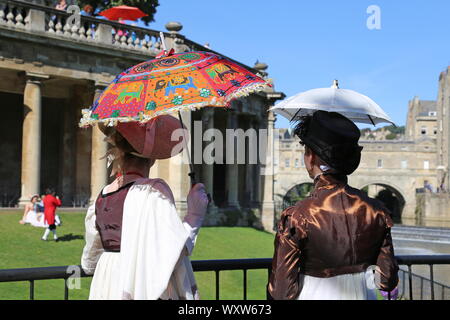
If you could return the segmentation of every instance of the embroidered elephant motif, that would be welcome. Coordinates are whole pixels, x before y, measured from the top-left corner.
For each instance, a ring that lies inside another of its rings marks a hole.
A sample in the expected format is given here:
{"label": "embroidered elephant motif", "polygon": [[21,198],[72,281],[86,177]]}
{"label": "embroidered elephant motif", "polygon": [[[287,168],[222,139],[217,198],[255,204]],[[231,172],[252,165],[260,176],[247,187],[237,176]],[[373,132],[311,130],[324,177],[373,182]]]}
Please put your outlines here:
{"label": "embroidered elephant motif", "polygon": [[128,88],[125,88],[121,91],[116,99],[113,104],[122,103],[120,104],[129,103],[134,99],[137,101],[140,101],[140,97],[143,90],[144,86],[143,84],[140,84],[139,89],[136,91],[127,91]]}
{"label": "embroidered elephant motif", "polygon": [[197,87],[194,83],[192,77],[184,77],[180,76],[182,77],[176,77],[167,82],[167,84],[165,92],[165,96],[167,96],[171,93],[175,94],[177,88],[181,88],[185,90],[189,90],[187,89],[192,88],[196,89]]}

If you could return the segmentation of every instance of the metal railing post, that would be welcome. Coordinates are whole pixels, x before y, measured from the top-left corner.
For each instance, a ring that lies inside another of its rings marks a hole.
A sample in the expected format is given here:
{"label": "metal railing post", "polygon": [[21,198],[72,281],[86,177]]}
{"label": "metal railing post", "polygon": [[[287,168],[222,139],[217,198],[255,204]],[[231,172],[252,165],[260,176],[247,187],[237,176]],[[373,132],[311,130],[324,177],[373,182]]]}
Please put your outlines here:
{"label": "metal railing post", "polygon": [[435,300],[434,285],[434,278],[433,265],[431,264],[429,264],[430,270],[430,279],[431,295],[431,300]]}
{"label": "metal railing post", "polygon": [[219,287],[220,285],[219,270],[217,270],[215,271],[216,277],[216,300],[219,300],[219,291],[220,291]]}
{"label": "metal railing post", "polygon": [[30,280],[30,300],[34,300],[34,280]]}
{"label": "metal railing post", "polygon": [[247,269],[243,269],[243,292],[244,290],[243,295],[243,300],[247,300]]}
{"label": "metal railing post", "polygon": [[413,300],[413,296],[412,281],[412,270],[411,265],[408,265],[409,275],[409,286],[410,300]]}

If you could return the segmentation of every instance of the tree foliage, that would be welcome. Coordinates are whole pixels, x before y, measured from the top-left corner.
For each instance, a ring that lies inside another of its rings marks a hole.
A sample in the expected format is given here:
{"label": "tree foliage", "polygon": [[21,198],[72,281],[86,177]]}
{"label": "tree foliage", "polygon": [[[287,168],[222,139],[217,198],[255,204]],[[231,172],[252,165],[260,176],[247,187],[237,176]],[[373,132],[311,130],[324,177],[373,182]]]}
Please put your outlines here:
{"label": "tree foliage", "polygon": [[156,8],[160,5],[158,0],[82,0],[77,2],[81,9],[86,5],[90,5],[94,8],[94,12],[99,12],[109,8],[115,7],[116,6],[125,5],[139,8],[140,10],[149,15],[140,19],[147,25],[154,20],[154,16],[156,12]]}

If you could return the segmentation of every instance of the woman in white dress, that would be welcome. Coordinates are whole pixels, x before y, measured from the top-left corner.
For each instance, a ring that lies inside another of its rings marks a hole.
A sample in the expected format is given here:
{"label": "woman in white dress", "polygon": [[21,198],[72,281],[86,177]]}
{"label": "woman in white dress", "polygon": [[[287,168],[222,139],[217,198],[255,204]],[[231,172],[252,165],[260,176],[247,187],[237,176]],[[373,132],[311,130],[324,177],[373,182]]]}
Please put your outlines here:
{"label": "woman in white dress", "polygon": [[[25,205],[24,209],[24,213],[22,219],[18,222],[21,224],[29,224],[35,227],[40,227],[47,228],[48,224],[46,223],[43,211],[43,204],[42,199],[39,195],[35,195],[31,198],[30,202]],[[60,217],[56,213],[55,218],[55,225],[58,226],[62,225]]]}
{"label": "woman in white dress", "polygon": [[39,227],[46,227],[46,225],[43,213],[39,211],[39,202],[41,201],[38,195],[34,195],[30,200],[30,202],[25,205],[23,217],[22,218],[19,222],[21,224],[31,224],[32,226]]}
{"label": "woman in white dress", "polygon": [[162,179],[147,178],[150,169],[156,159],[167,159],[182,150],[173,148],[181,143],[170,139],[175,129],[181,129],[179,121],[171,116],[163,115],[149,121],[144,126],[133,122],[119,124],[115,127],[99,126],[113,146],[108,155],[113,157],[113,174],[118,174],[117,178],[103,189],[95,204],[90,206],[85,219],[86,231],[86,244],[83,251],[81,262],[84,272],[93,275],[89,299],[198,299],[199,297],[189,257],[191,253],[209,201],[203,185],[199,184],[194,185],[187,196],[187,213],[183,222],[179,217],[170,188]]}

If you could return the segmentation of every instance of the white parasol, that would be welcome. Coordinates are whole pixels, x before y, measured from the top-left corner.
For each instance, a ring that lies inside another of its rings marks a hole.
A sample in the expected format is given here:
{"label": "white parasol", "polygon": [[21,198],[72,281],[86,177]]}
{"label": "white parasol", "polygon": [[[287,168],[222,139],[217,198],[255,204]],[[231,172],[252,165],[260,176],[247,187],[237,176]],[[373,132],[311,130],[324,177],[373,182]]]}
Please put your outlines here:
{"label": "white parasol", "polygon": [[303,116],[311,114],[315,111],[320,110],[339,113],[345,116],[354,122],[367,123],[375,125],[384,122],[388,122],[395,125],[388,115],[381,109],[381,107],[370,98],[355,91],[346,89],[340,89],[338,85],[338,81],[336,79],[330,88],[321,88],[309,90],[290,97],[268,110],[281,115],[291,121],[300,119]]}

